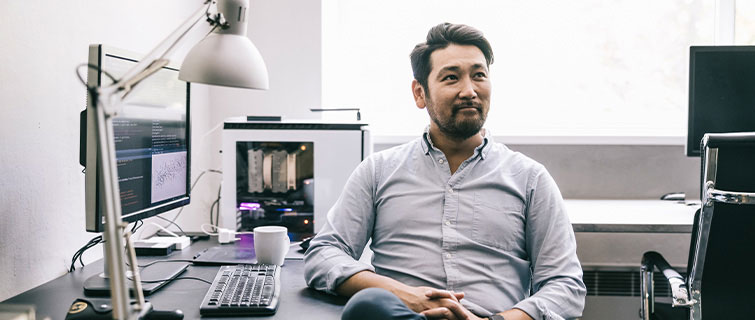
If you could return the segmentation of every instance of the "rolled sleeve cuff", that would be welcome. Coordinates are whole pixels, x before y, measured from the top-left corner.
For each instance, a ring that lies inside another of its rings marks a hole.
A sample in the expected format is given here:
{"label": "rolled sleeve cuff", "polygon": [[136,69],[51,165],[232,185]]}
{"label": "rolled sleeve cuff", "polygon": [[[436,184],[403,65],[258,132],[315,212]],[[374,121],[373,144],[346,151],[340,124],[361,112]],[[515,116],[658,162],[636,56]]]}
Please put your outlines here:
{"label": "rolled sleeve cuff", "polygon": [[367,270],[373,272],[376,270],[371,265],[367,264],[347,258],[341,258],[339,259],[332,259],[336,261],[331,261],[332,267],[328,270],[326,280],[326,292],[336,295],[336,288],[356,273]]}
{"label": "rolled sleeve cuff", "polygon": [[554,313],[547,309],[545,305],[541,301],[537,299],[530,298],[522,301],[515,305],[513,308],[519,309],[523,311],[529,315],[534,319],[539,320],[563,320],[564,318]]}

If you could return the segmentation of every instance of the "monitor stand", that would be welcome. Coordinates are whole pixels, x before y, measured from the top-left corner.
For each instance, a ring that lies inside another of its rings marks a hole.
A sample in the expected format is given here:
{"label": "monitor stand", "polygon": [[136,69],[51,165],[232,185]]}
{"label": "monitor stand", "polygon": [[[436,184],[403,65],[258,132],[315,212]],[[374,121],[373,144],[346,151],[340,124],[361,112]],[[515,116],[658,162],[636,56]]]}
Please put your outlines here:
{"label": "monitor stand", "polygon": [[[187,262],[160,262],[153,265],[143,268],[139,273],[142,283],[142,290],[145,295],[149,295],[155,292],[185,271],[191,263]],[[110,296],[109,278],[104,272],[90,277],[84,282],[84,291],[87,296]],[[132,281],[128,281],[131,296],[134,294]],[[155,280],[166,280],[158,282],[143,282],[146,281],[153,281]],[[131,279],[130,274],[127,278]]]}

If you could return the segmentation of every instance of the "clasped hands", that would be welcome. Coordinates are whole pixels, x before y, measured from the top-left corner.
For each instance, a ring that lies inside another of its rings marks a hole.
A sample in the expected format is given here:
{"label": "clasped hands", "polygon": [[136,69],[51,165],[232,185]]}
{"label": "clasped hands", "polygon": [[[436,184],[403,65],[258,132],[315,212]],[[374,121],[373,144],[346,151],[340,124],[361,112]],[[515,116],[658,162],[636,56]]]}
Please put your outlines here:
{"label": "clasped hands", "polygon": [[464,298],[464,293],[437,289],[428,287],[410,287],[412,288],[399,294],[399,297],[410,309],[423,315],[430,319],[467,320],[476,320],[481,319],[465,308],[459,301]]}

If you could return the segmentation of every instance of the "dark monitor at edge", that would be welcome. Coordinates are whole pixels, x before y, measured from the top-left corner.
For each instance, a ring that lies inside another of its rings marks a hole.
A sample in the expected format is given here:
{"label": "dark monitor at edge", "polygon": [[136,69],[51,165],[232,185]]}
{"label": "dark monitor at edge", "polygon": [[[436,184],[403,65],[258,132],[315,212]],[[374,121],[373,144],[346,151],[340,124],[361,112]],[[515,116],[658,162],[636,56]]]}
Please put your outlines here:
{"label": "dark monitor at edge", "polygon": [[689,86],[689,105],[686,156],[701,156],[700,143],[704,133],[740,132],[755,131],[755,46],[690,46]]}
{"label": "dark monitor at edge", "polygon": [[[190,84],[178,79],[178,69],[173,66],[167,66],[141,82],[125,101],[123,114],[113,119],[117,167],[121,200],[123,221],[132,222],[159,214],[188,204],[190,200],[190,120]],[[82,133],[82,144],[86,173],[85,199],[86,203],[86,230],[92,232],[100,232],[104,230],[102,183],[97,157],[96,129],[94,122],[95,113],[91,99],[87,93],[86,129]],[[88,69],[88,86],[102,86],[112,82],[100,70],[108,72],[117,78],[137,63],[141,56],[127,51],[97,44],[89,46],[89,64],[98,67]]]}

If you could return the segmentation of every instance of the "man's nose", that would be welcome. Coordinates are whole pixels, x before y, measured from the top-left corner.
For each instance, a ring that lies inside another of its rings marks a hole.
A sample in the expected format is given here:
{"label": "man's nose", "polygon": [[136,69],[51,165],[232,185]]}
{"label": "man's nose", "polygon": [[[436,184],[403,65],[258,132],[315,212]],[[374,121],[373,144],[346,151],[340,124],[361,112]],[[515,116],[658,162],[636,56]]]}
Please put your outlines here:
{"label": "man's nose", "polygon": [[459,97],[463,99],[475,99],[477,96],[476,88],[473,81],[469,78],[467,77],[462,81],[460,90]]}

